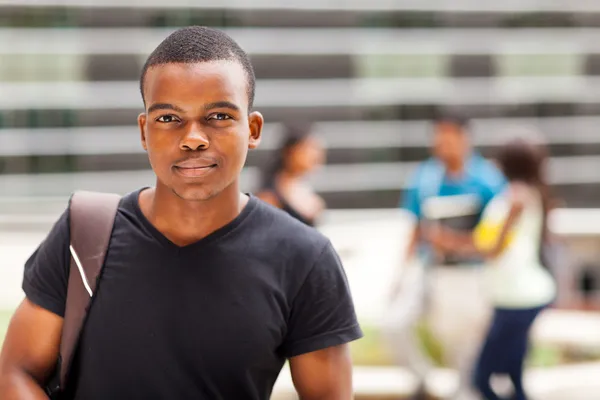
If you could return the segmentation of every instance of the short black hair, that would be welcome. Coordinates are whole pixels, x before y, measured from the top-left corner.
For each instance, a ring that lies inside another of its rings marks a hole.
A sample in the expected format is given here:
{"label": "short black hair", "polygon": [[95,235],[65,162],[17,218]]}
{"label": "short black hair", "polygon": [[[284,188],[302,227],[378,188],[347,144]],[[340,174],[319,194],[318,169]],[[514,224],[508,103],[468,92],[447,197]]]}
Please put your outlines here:
{"label": "short black hair", "polygon": [[253,67],[247,54],[231,37],[221,30],[200,26],[192,26],[179,29],[171,34],[159,44],[157,48],[151,53],[143,67],[140,79],[140,91],[145,105],[144,90],[144,82],[148,69],[154,66],[173,63],[194,63],[226,60],[240,63],[245,72],[247,79],[247,89],[249,109],[251,109],[254,101],[255,91],[255,76]]}
{"label": "short black hair", "polygon": [[446,124],[450,124],[461,128],[465,131],[468,127],[470,122],[468,117],[462,113],[455,111],[439,111],[435,116],[434,121],[434,125],[438,125],[443,123]]}
{"label": "short black hair", "polygon": [[496,159],[508,181],[520,181],[532,184],[538,184],[544,181],[543,170],[544,162],[547,157],[547,151],[544,146],[538,145],[523,139],[517,138],[509,141],[499,148]]}

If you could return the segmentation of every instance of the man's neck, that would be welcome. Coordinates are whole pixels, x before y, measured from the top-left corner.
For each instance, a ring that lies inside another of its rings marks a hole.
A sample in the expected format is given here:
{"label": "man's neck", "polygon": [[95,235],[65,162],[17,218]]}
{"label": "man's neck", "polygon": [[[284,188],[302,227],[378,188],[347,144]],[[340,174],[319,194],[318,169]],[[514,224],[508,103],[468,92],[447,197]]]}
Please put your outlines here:
{"label": "man's neck", "polygon": [[462,177],[465,172],[467,163],[468,161],[468,157],[463,160],[452,164],[446,163],[445,166],[446,171],[446,175],[451,178],[458,178]]}
{"label": "man's neck", "polygon": [[452,166],[446,166],[446,174],[450,177],[461,177],[464,171],[464,167],[463,163],[458,165]]}
{"label": "man's neck", "polygon": [[145,190],[140,195],[139,202],[141,210],[148,220],[164,235],[171,241],[181,247],[195,242],[207,236],[226,225],[237,217],[248,201],[248,197],[240,193],[237,185],[233,185],[214,197],[204,201],[190,201],[182,199],[166,187],[157,185],[157,187]]}

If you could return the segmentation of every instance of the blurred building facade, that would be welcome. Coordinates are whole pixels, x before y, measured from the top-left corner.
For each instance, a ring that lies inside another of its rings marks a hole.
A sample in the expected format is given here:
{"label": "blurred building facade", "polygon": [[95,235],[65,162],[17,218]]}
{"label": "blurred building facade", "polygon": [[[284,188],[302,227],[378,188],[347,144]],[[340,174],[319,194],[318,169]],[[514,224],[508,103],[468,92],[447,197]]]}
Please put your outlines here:
{"label": "blurred building facade", "polygon": [[258,80],[256,106],[266,117],[264,146],[250,154],[244,177],[245,190],[254,190],[259,180],[259,170],[278,143],[278,123],[291,118],[315,121],[329,148],[328,164],[314,178],[315,186],[332,208],[396,207],[408,175],[416,163],[428,156],[430,122],[439,110],[450,108],[472,116],[474,141],[488,156],[514,126],[537,126],[547,136],[553,156],[549,167],[552,184],[569,207],[592,207],[600,201],[600,135],[595,131],[600,122],[600,8],[578,0],[555,1],[545,10],[532,0],[507,1],[500,5],[465,0],[445,3],[433,0],[334,2],[327,6],[315,1],[210,2],[173,0],[166,2],[124,0],[70,1],[33,1],[0,1],[0,197],[65,196],[79,188],[124,192],[153,183],[147,160],[140,146],[135,117],[143,109],[138,88],[139,72],[148,53],[176,27],[195,24],[224,28],[251,54]]}

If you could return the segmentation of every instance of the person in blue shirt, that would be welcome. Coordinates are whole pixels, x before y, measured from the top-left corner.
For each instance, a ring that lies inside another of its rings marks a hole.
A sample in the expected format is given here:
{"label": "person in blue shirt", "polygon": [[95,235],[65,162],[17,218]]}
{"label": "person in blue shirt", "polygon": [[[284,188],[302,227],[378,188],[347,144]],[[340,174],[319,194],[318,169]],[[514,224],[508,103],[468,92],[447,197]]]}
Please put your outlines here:
{"label": "person in blue shirt", "polygon": [[[460,381],[459,387],[453,399],[471,399],[470,374],[475,354],[484,335],[487,314],[491,309],[484,301],[478,290],[479,281],[476,268],[465,268],[466,265],[477,265],[477,259],[470,259],[456,254],[439,252],[425,240],[426,230],[439,223],[457,230],[470,231],[475,227],[486,205],[506,184],[505,179],[498,168],[472,148],[468,131],[468,119],[458,115],[444,115],[434,121],[432,157],[419,165],[410,178],[400,206],[415,216],[415,225],[407,252],[402,275],[410,275],[410,265],[418,264],[424,269],[418,284],[421,289],[415,290],[414,295],[420,297],[419,319],[425,318],[431,331],[442,346],[444,360],[447,365],[459,371]],[[400,344],[411,369],[424,383],[430,362],[422,352],[414,330],[416,321],[412,321],[396,334],[396,345]],[[392,297],[401,290],[402,284],[399,279],[392,291]],[[436,268],[440,265],[455,265],[450,268]],[[470,327],[466,333],[463,327]]]}
{"label": "person in blue shirt", "polygon": [[[469,120],[459,115],[446,115],[437,119],[434,124],[434,133],[432,150],[433,156],[418,166],[409,181],[408,187],[403,196],[401,207],[413,214],[417,222],[409,250],[409,256],[414,255],[414,251],[420,250],[419,255],[430,260],[431,248],[422,240],[421,229],[429,223],[440,223],[451,226],[456,229],[469,230],[473,229],[477,223],[484,208],[491,199],[502,190],[506,182],[498,168],[472,148],[467,128]],[[455,263],[457,260],[443,260],[442,263]]]}

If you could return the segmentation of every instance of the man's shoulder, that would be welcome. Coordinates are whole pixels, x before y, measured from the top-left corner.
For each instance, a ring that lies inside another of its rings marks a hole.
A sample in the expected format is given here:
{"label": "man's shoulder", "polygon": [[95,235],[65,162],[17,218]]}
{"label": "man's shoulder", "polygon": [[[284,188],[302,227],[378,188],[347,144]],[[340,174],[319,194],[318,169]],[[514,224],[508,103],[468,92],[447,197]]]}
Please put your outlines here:
{"label": "man's shoulder", "polygon": [[328,242],[328,239],[316,229],[305,224],[292,217],[287,213],[255,197],[257,204],[257,216],[254,228],[265,233],[261,236],[265,242],[265,245],[282,248],[294,251],[309,252],[321,251]]}
{"label": "man's shoulder", "polygon": [[432,157],[415,165],[411,172],[410,179],[412,186],[420,186],[425,184],[429,181],[433,174],[439,175],[443,170],[441,163],[436,158]]}
{"label": "man's shoulder", "polygon": [[[141,191],[142,191],[146,188],[144,187],[132,191],[124,194],[109,192],[88,192],[91,194],[95,194],[99,196],[112,195],[120,196],[118,208],[118,212],[127,211],[134,211],[137,200]],[[67,206],[67,213],[69,213],[73,199],[73,198],[78,192],[74,192],[69,199]],[[96,200],[96,207],[101,207],[101,203]],[[94,212],[94,208],[89,208],[89,212]]]}
{"label": "man's shoulder", "polygon": [[427,171],[433,169],[438,169],[443,168],[443,166],[440,161],[436,158],[435,157],[431,157],[417,164],[415,170],[414,168],[414,173],[417,174],[421,174],[429,172]]}
{"label": "man's shoulder", "polygon": [[494,174],[499,173],[499,170],[495,164],[491,161],[484,157],[480,155],[474,155],[471,159],[472,167],[480,176],[484,176],[488,174]]}
{"label": "man's shoulder", "polygon": [[495,191],[505,186],[506,181],[504,176],[497,166],[489,160],[481,156],[477,156],[473,161],[472,168],[476,179],[479,184],[485,187],[491,188]]}

